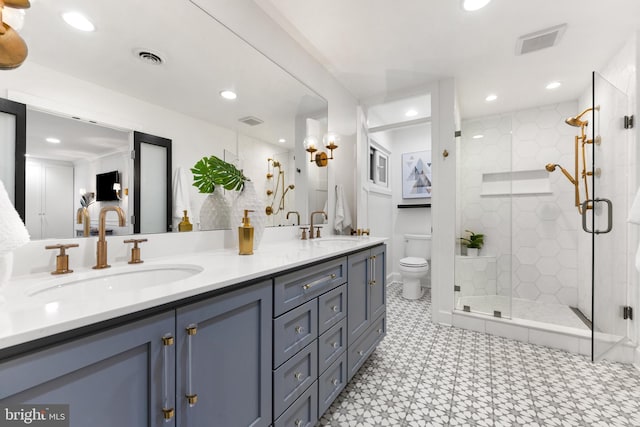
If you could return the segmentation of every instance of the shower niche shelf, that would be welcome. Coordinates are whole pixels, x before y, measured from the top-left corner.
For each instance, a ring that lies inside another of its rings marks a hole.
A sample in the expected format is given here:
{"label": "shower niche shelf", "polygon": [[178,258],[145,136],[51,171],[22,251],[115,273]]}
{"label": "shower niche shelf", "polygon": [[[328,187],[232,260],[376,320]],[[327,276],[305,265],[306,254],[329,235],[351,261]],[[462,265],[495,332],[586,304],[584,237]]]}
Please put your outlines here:
{"label": "shower niche shelf", "polygon": [[524,170],[507,172],[485,173],[482,175],[481,196],[525,195],[543,195],[552,193],[549,178],[549,173],[543,169],[538,170]]}

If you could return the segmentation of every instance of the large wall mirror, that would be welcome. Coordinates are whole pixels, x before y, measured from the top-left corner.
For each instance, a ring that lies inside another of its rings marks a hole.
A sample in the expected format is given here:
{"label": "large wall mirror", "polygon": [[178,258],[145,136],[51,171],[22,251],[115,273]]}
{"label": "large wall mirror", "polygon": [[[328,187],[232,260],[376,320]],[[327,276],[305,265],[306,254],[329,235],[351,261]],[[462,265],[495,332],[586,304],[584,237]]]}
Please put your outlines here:
{"label": "large wall mirror", "polygon": [[[285,218],[288,211],[299,211],[303,223],[311,210],[322,209],[327,202],[326,168],[318,168],[297,152],[308,132],[324,132],[327,125],[327,103],[324,99],[245,42],[192,1],[185,1],[169,9],[155,2],[136,0],[127,2],[126,12],[100,0],[59,0],[55,2],[36,2],[27,12],[22,34],[29,47],[29,56],[21,68],[1,71],[0,97],[26,104],[26,158],[18,158],[14,165],[6,160],[15,158],[15,124],[5,115],[0,120],[0,153],[5,153],[1,176],[12,198],[27,208],[43,198],[32,189],[42,185],[42,176],[50,175],[61,221],[55,233],[31,230],[32,238],[65,238],[80,235],[76,215],[82,193],[95,193],[97,175],[119,171],[120,190],[117,200],[104,200],[101,204],[118,204],[135,214],[135,207],[129,199],[134,191],[135,166],[131,156],[134,131],[155,135],[172,140],[172,180],[179,169],[191,180],[190,168],[202,157],[212,155],[223,158],[225,152],[235,154],[236,162],[253,181],[265,204],[275,208],[267,223],[273,226],[297,224],[296,215]],[[93,21],[96,31],[85,33],[69,27],[61,15],[70,10],[80,11]],[[196,231],[200,205],[206,196],[189,187],[190,216]],[[284,188],[291,188],[283,198],[275,193],[274,160],[284,172]],[[133,224],[123,228],[112,226],[114,235],[134,233]],[[220,91],[231,90],[237,94],[235,101],[221,98]],[[29,220],[30,211],[26,208],[27,223],[37,224],[38,218]],[[14,177],[25,173],[24,187]],[[97,225],[97,213],[91,213],[92,226]],[[60,143],[45,142],[50,137],[61,139]],[[308,119],[319,125],[309,129]]]}

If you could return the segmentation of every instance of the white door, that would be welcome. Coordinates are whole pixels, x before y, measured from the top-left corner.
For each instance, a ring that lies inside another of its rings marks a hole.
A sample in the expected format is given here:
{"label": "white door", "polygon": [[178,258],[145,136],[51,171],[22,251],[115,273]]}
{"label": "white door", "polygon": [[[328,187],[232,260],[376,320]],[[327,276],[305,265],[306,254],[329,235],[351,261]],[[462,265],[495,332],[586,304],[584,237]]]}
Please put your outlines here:
{"label": "white door", "polygon": [[45,164],[43,168],[43,207],[44,217],[43,238],[69,238],[74,237],[74,223],[75,217],[73,209],[74,179],[74,171],[72,166],[67,165]]}

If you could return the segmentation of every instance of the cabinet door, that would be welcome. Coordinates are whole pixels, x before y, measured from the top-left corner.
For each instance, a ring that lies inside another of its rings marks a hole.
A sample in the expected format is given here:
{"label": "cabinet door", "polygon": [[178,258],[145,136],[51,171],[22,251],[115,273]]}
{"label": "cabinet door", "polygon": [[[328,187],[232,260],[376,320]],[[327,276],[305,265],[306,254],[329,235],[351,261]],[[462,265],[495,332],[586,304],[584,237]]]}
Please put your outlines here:
{"label": "cabinet door", "polygon": [[369,283],[371,274],[369,264],[370,251],[368,250],[348,256],[348,291],[347,295],[348,313],[348,342],[351,343],[365,331],[369,326],[371,322],[370,299]]}
{"label": "cabinet door", "polygon": [[371,249],[370,263],[373,274],[372,283],[369,287],[370,292],[371,316],[372,319],[376,319],[385,312],[386,308],[386,245],[382,245]]}
{"label": "cabinet door", "polygon": [[[268,281],[177,309],[177,400],[177,422],[178,426],[201,427],[220,426],[230,427],[241,426],[269,426],[272,416],[272,375],[272,282]],[[192,396],[191,404],[186,396]]]}
{"label": "cabinet door", "polygon": [[175,425],[175,417],[164,423],[162,407],[173,408],[175,385],[173,371],[175,364],[175,346],[164,346],[162,337],[174,334],[175,318],[173,311],[166,313],[30,354],[0,364],[0,401],[1,405],[20,404],[68,404],[70,427],[150,426]]}

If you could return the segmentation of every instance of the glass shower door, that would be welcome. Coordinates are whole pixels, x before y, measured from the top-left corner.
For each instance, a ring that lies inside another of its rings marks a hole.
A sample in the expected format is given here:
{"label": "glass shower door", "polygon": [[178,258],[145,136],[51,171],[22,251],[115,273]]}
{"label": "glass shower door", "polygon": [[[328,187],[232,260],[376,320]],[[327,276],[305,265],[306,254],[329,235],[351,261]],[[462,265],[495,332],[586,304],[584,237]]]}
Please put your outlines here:
{"label": "glass shower door", "polygon": [[627,259],[627,204],[628,185],[627,181],[628,159],[628,131],[624,126],[624,118],[628,113],[628,103],[626,95],[598,73],[593,72],[591,131],[589,136],[593,142],[587,144],[592,163],[591,167],[592,175],[588,177],[593,191],[590,197],[592,202],[584,202],[583,207],[589,203],[592,209],[584,209],[583,227],[587,233],[582,235],[591,251],[592,333],[592,360],[599,360],[612,348],[627,338],[627,322],[623,317],[623,307],[627,305]]}

